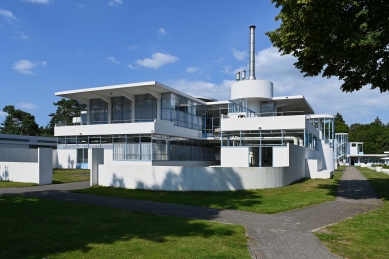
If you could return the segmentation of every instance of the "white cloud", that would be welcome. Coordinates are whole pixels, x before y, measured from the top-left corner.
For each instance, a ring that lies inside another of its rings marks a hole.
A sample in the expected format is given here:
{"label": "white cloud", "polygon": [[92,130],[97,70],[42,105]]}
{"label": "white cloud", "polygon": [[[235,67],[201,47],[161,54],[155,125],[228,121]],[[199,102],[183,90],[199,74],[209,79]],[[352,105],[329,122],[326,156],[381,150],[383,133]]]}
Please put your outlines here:
{"label": "white cloud", "polygon": [[359,91],[351,93],[345,93],[340,90],[340,87],[343,82],[335,78],[328,79],[320,76],[314,77],[305,77],[292,65],[297,61],[295,57],[288,55],[281,56],[277,49],[273,48],[269,48],[258,52],[256,56],[256,78],[272,81],[274,84],[274,96],[304,95],[308,102],[317,113],[336,114],[337,112],[341,113],[346,121],[349,125],[356,122],[365,123],[369,123],[374,120],[377,115],[384,121],[388,121],[389,117],[383,118],[383,116],[387,116],[385,111],[389,110],[388,93],[381,94],[378,90],[371,90],[368,86]]}
{"label": "white cloud", "polygon": [[25,2],[37,3],[42,4],[47,4],[51,1],[49,0],[22,0]]}
{"label": "white cloud", "polygon": [[75,4],[78,6],[76,7],[83,8],[84,6],[84,4],[79,3]]}
{"label": "white cloud", "polygon": [[186,70],[186,72],[191,73],[193,73],[199,71],[199,68],[195,67],[188,67]]}
{"label": "white cloud", "polygon": [[127,67],[131,69],[135,69],[138,68],[132,65],[132,64],[128,64]]}
{"label": "white cloud", "polygon": [[112,6],[116,6],[120,4],[123,4],[123,1],[121,0],[112,0],[110,1],[109,1],[108,5]]}
{"label": "white cloud", "polygon": [[158,31],[158,35],[161,37],[166,35],[167,34],[165,30],[162,28],[161,27]]}
{"label": "white cloud", "polygon": [[237,68],[232,70],[232,67],[230,66],[223,66],[223,69],[222,67],[221,72],[227,74],[232,74],[234,75],[238,72],[242,72],[240,71],[246,70],[247,72],[247,67],[243,66]]}
{"label": "white cloud", "polygon": [[19,34],[20,38],[25,40],[29,39],[29,36],[28,38],[24,32],[19,32]]}
{"label": "white cloud", "polygon": [[108,59],[108,60],[112,62],[117,64],[121,64],[121,62],[115,59],[115,58],[111,56],[106,58]]}
{"label": "white cloud", "polygon": [[167,54],[165,54],[157,52],[157,53],[152,54],[152,58],[146,58],[142,60],[139,60],[139,58],[136,62],[138,65],[150,68],[157,69],[163,65],[176,62],[180,58]]}
{"label": "white cloud", "polygon": [[4,9],[0,9],[0,16],[2,16],[6,19],[8,23],[12,23],[13,20],[18,20],[13,14],[13,13],[9,11]]}
{"label": "white cloud", "polygon": [[245,60],[248,55],[246,51],[239,51],[235,49],[232,49],[234,58],[240,61]]}
{"label": "white cloud", "polygon": [[37,109],[38,107],[37,105],[29,103],[22,103],[18,104],[18,107],[29,110]]}
{"label": "white cloud", "polygon": [[176,80],[169,80],[166,84],[178,90],[191,95],[209,97],[214,98],[220,100],[226,100],[230,99],[230,87],[234,80],[224,80],[221,84],[217,84],[200,80],[191,81],[184,79],[180,79]]}
{"label": "white cloud", "polygon": [[32,71],[33,68],[36,67],[37,63],[39,65],[46,66],[48,62],[44,61],[34,63],[28,60],[19,60],[13,64],[12,69],[13,69],[20,73],[25,74],[34,75],[34,73]]}

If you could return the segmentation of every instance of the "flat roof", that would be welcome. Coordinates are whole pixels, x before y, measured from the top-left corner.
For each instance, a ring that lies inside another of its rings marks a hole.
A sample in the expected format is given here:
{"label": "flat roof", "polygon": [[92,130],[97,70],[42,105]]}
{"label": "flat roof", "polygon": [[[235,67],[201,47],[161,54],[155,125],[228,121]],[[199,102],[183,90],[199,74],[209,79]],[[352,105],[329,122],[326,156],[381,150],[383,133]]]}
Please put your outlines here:
{"label": "flat roof", "polygon": [[207,103],[203,101],[192,96],[165,85],[156,81],[150,81],[146,82],[131,83],[116,85],[97,87],[80,89],[57,92],[54,95],[76,100],[87,104],[89,99],[99,98],[103,99],[112,97],[130,95],[151,94],[155,93],[158,94],[170,92],[187,98],[190,100],[206,105]]}
{"label": "flat roof", "polygon": [[284,109],[287,109],[291,111],[295,110],[298,111],[302,111],[306,114],[313,114],[315,113],[313,109],[307,101],[303,95],[296,95],[292,96],[287,96],[273,97],[272,100],[276,102],[278,108],[279,107],[284,107]]}

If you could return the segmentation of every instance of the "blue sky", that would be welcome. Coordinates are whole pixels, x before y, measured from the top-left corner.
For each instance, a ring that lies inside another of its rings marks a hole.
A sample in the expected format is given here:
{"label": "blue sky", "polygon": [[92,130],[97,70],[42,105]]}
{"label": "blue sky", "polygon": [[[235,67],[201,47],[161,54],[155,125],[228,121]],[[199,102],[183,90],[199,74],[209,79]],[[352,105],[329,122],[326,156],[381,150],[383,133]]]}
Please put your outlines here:
{"label": "blue sky", "polygon": [[[76,89],[155,80],[187,93],[212,97],[221,100],[230,99],[230,86],[235,77],[235,72],[248,68],[248,55],[249,25],[256,25],[256,78],[273,81],[275,96],[296,95],[304,95],[316,113],[336,114],[340,112],[348,124],[355,123],[371,123],[378,115],[384,123],[389,123],[389,110],[388,94],[366,88],[358,92],[345,94],[339,90],[341,83],[336,78],[328,79],[320,77],[304,78],[293,65],[295,59],[290,56],[280,56],[264,33],[277,28],[278,24],[274,19],[278,11],[269,1],[193,0],[141,0],[1,0],[0,8],[0,110],[6,105],[13,105],[34,115],[38,124],[44,127],[49,121],[48,113],[55,112],[54,102],[59,101],[54,92]],[[6,114],[0,111],[0,121],[4,120]]]}

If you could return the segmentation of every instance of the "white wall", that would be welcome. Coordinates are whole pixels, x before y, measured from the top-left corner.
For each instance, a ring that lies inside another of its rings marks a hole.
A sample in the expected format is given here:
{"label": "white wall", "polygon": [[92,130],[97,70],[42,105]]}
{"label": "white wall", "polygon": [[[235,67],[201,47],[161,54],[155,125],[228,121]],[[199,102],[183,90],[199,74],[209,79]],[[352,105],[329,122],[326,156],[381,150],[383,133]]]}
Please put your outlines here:
{"label": "white wall", "polygon": [[3,181],[24,182],[27,183],[39,183],[39,165],[38,163],[26,162],[0,162],[0,180]]}
{"label": "white wall", "polygon": [[288,146],[284,146],[282,147],[273,147],[273,167],[278,167],[289,166],[289,148]]}
{"label": "white wall", "polygon": [[243,146],[233,146],[235,147],[229,146],[231,147],[221,147],[221,166],[224,167],[249,167],[250,160],[249,151],[249,147]]}
{"label": "white wall", "polygon": [[114,135],[119,134],[117,135],[124,134],[143,134],[150,133],[154,131],[154,122],[143,122],[141,123],[126,123],[104,124],[87,125],[67,126],[59,126],[55,127],[55,136],[79,136],[81,132],[81,134],[86,136],[91,135]]}
{"label": "white wall", "polygon": [[[30,183],[35,183],[40,185],[52,183],[52,148],[24,149],[17,148],[20,154],[19,157],[17,153],[15,154],[12,149],[9,149],[9,154],[13,154],[15,156],[10,159],[5,157],[0,156],[0,180],[5,181],[23,182]],[[36,160],[36,162],[29,162],[32,160]],[[27,159],[26,163],[23,159]],[[12,159],[15,162],[10,162]]]}
{"label": "white wall", "polygon": [[299,172],[289,172],[288,167],[280,167],[276,168],[272,167],[208,167],[175,167],[153,166],[136,166],[114,165],[99,165],[98,181],[98,185],[105,186],[112,186],[133,189],[168,190],[170,191],[187,190],[212,191],[222,191],[233,190],[254,189],[273,188],[285,186],[296,180],[299,176]]}
{"label": "white wall", "polygon": [[306,126],[306,119],[305,115],[298,115],[294,116],[285,116],[263,117],[237,118],[225,118],[225,117],[221,119],[221,127],[223,131],[240,131],[238,130],[247,131],[253,130],[258,131],[259,126],[263,130],[275,130],[280,129],[278,130],[285,129],[283,130],[292,129],[304,129]]}
{"label": "white wall", "polygon": [[77,149],[57,149],[57,163],[56,168],[63,168],[65,169],[76,168],[77,156]]}

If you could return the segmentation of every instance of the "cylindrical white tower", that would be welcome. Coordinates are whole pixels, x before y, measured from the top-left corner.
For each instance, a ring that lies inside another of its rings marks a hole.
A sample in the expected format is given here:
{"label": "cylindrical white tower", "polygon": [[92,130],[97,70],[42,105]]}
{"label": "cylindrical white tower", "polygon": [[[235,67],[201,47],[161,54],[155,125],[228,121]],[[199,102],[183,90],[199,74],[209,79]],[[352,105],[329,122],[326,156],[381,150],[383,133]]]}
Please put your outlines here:
{"label": "cylindrical white tower", "polygon": [[247,108],[257,113],[261,113],[260,109],[261,101],[270,101],[273,97],[273,83],[269,81],[263,80],[256,80],[255,75],[255,26],[250,26],[250,51],[249,72],[249,76],[248,80],[241,80],[236,82],[231,85],[231,100],[240,99],[247,99],[248,106]]}

